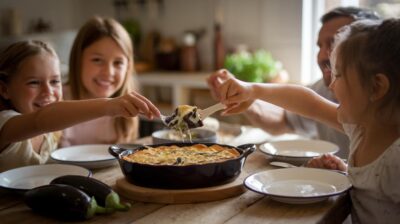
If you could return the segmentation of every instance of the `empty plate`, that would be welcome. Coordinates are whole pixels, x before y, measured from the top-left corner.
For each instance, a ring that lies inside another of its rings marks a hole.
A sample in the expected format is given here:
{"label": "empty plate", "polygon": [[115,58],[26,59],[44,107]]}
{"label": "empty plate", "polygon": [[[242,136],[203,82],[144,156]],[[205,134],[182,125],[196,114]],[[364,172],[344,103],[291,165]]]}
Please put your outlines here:
{"label": "empty plate", "polygon": [[38,165],[28,166],[17,168],[0,173],[0,187],[10,190],[22,192],[40,186],[48,184],[55,178],[60,176],[67,175],[72,175],[91,176],[91,172],[87,169],[78,166],[62,164],[44,164],[42,165]]}
{"label": "empty plate", "polygon": [[272,158],[273,160],[277,160],[292,163],[299,165],[305,162],[314,157],[316,157],[326,153],[334,154],[339,150],[338,146],[330,142],[319,140],[286,140],[282,141],[276,141],[268,143],[262,144],[260,147],[260,151],[264,153],[268,156]]}
{"label": "empty plate", "polygon": [[51,158],[55,161],[59,163],[72,164],[77,165],[91,169],[96,168],[101,168],[117,164],[116,158],[109,154],[108,151],[109,145],[103,144],[96,144],[92,145],[80,145],[63,148],[59,149],[55,151],[51,154]]}
{"label": "empty plate", "polygon": [[332,196],[344,193],[351,188],[351,184],[347,176],[333,171],[321,169],[307,168],[287,168],[285,169],[279,169],[264,171],[251,175],[244,180],[244,185],[249,189],[256,192],[270,196],[274,200],[286,203],[295,204],[305,204],[317,202],[324,200]]}

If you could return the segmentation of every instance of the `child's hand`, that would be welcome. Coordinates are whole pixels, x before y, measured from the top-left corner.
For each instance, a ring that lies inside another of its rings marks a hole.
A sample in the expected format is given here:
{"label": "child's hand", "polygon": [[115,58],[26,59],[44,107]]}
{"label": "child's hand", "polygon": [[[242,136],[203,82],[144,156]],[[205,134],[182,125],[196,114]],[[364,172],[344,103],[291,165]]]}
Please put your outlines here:
{"label": "child's hand", "polygon": [[[214,99],[218,101],[222,101],[222,100],[221,94],[225,94],[221,92],[221,88],[226,81],[233,79],[235,79],[234,75],[227,70],[225,69],[220,69],[207,78],[207,83],[210,89],[212,95]],[[251,101],[247,101],[240,103],[230,105],[230,108],[228,105],[228,109],[224,109],[223,115],[230,115],[244,112],[253,102],[253,100]]]}
{"label": "child's hand", "polygon": [[228,115],[226,114],[232,114],[244,112],[254,102],[252,84],[241,81],[235,78],[232,78],[225,81],[219,88],[221,100],[227,107],[222,114]]}
{"label": "child's hand", "polygon": [[135,92],[132,92],[125,95],[112,99],[108,101],[109,106],[111,115],[114,116],[133,117],[141,114],[147,117],[147,118],[152,119],[155,117],[160,117],[160,111],[152,104],[150,100],[139,94]]}
{"label": "child's hand", "polygon": [[324,154],[324,155],[314,158],[307,162],[306,166],[308,167],[317,168],[330,169],[335,170],[346,171],[347,169],[347,165],[343,160],[338,157],[331,154]]}
{"label": "child's hand", "polygon": [[216,100],[219,101],[221,100],[221,95],[220,88],[223,83],[228,80],[234,78],[234,75],[229,72],[228,70],[224,69],[220,69],[215,72],[207,78],[207,83],[210,89],[212,97]]}

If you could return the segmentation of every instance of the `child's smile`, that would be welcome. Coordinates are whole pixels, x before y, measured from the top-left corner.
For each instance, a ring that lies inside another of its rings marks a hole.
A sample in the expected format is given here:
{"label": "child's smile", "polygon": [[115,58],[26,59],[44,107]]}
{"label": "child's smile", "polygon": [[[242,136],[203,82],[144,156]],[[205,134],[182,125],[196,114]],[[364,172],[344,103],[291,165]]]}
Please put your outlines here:
{"label": "child's smile", "polygon": [[34,106],[40,108],[48,105],[54,102],[56,102],[56,101],[55,97],[54,99],[48,99],[41,101],[36,102],[35,101]]}
{"label": "child's smile", "polygon": [[58,59],[51,55],[46,53],[41,53],[41,54],[29,57],[23,61],[19,67],[15,77],[11,79],[6,91],[7,92],[2,94],[10,101],[15,110],[21,113],[29,113],[34,111],[47,105],[61,100],[62,96],[60,72]]}
{"label": "child's smile", "polygon": [[117,43],[111,37],[105,37],[95,42],[86,48],[83,52],[81,77],[84,88],[86,89],[88,98],[109,97],[111,96],[122,87],[128,68],[128,60],[124,53]]}

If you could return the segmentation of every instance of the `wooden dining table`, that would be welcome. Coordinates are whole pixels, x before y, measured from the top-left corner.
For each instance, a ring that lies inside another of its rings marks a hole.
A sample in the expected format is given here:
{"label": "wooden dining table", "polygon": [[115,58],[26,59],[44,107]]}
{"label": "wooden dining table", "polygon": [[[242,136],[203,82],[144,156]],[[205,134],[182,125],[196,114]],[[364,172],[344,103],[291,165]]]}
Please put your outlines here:
{"label": "wooden dining table", "polygon": [[[182,224],[187,223],[194,224],[198,223],[211,224],[217,223],[242,224],[274,223],[291,224],[320,223],[342,223],[350,213],[350,201],[348,193],[331,197],[326,200],[320,202],[308,204],[287,204],[275,201],[269,197],[246,189],[243,194],[226,199],[208,202],[181,204],[166,204],[143,202],[131,200],[125,197],[121,197],[122,202],[130,202],[132,206],[128,212],[117,212],[106,215],[98,215],[88,220],[83,223],[124,223],[149,224],[153,223],[170,224]],[[4,191],[0,191],[0,223],[38,223],[42,224],[49,223],[61,223],[58,220],[42,216],[35,213],[23,203],[22,196],[11,192]],[[257,150],[257,151],[248,156],[242,171],[243,174],[248,175],[261,171],[273,169],[265,155]],[[115,187],[116,180],[124,177],[119,165],[95,170],[92,170],[93,177],[111,186]],[[148,137],[137,140],[136,144],[150,144],[152,139]]]}

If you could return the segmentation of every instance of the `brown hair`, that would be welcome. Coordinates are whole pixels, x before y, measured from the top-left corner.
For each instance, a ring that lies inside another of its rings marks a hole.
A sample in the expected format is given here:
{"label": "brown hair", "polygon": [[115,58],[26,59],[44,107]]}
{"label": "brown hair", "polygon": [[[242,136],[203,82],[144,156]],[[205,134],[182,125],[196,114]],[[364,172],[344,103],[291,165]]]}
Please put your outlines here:
{"label": "brown hair", "polygon": [[355,20],[355,21],[367,19],[375,20],[380,19],[380,17],[377,12],[373,11],[369,9],[356,7],[348,6],[350,7],[338,7],[331,10],[322,16],[320,20],[323,24],[333,19],[341,17],[349,17]]}
{"label": "brown hair", "polygon": [[[85,49],[95,42],[105,37],[110,37],[118,44],[128,59],[128,67],[124,82],[121,88],[114,94],[110,97],[117,97],[132,92],[135,88],[135,84],[133,79],[134,71],[133,63],[134,63],[132,42],[128,33],[116,20],[109,18],[93,17],[80,29],[74,42],[71,50],[69,62],[69,77],[68,84],[70,88],[72,99],[78,100],[83,98],[83,94],[85,90],[83,86],[81,77],[82,65],[82,56]],[[138,118],[125,118],[119,117],[114,119],[114,124],[118,137],[117,142],[129,142],[137,137],[138,123]]]}
{"label": "brown hair", "polygon": [[382,113],[380,117],[387,119],[388,121],[392,121],[399,115],[400,109],[400,66],[398,62],[400,55],[400,19],[390,19],[382,22],[376,21],[361,21],[354,23],[339,34],[338,38],[345,39],[341,41],[339,39],[335,57],[340,65],[337,72],[344,75],[350,69],[354,69],[358,75],[362,85],[371,93],[374,87],[373,77],[378,74],[383,74],[388,78],[390,85],[387,93],[381,101],[379,107]]}
{"label": "brown hair", "polygon": [[[32,56],[38,55],[43,53],[47,53],[53,56],[58,59],[58,57],[54,49],[48,44],[44,42],[36,40],[31,40],[29,41],[22,41],[14,43],[9,46],[0,53],[0,81],[5,85],[13,78],[14,74],[18,72],[19,67],[24,60]],[[3,109],[14,109],[11,103],[7,100],[0,96],[0,102]]]}

